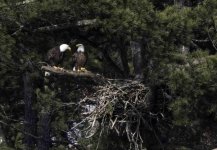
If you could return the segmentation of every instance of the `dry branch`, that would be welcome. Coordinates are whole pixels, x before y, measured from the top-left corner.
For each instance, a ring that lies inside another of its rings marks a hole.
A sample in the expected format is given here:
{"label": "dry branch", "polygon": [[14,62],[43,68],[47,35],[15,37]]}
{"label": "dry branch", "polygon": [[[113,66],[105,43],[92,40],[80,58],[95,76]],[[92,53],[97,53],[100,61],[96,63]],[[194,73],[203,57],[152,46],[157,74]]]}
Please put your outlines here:
{"label": "dry branch", "polygon": [[[10,5],[20,6],[28,4],[35,2],[35,0],[25,0],[20,2],[14,3],[13,3]],[[8,4],[4,3],[3,2],[0,6],[0,8],[4,8],[10,6]]]}
{"label": "dry branch", "polygon": [[83,26],[92,25],[96,23],[96,19],[83,19],[85,20],[81,20],[74,23],[70,23],[56,24],[48,26],[39,27],[39,28],[33,30],[33,32],[47,32],[59,30],[66,29],[74,27],[79,27]]}
{"label": "dry branch", "polygon": [[41,68],[42,70],[50,72],[54,74],[63,75],[67,75],[75,77],[89,77],[93,78],[97,76],[96,75],[89,71],[79,72],[74,71],[65,69],[57,69],[50,66],[42,66]]}
{"label": "dry branch", "polygon": [[217,50],[217,49],[214,42],[211,37],[209,31],[207,32],[210,42],[211,40],[212,45],[215,50],[216,52]]}

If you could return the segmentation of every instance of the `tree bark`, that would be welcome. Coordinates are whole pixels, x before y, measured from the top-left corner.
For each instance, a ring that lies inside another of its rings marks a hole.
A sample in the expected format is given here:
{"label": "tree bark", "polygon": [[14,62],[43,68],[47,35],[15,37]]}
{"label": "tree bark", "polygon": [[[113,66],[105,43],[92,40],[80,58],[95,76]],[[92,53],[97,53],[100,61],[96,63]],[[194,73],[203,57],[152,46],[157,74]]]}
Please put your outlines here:
{"label": "tree bark", "polygon": [[51,138],[50,135],[50,124],[51,116],[49,112],[41,112],[39,120],[39,128],[38,133],[40,137],[38,143],[38,150],[49,150],[51,142],[50,139]]}
{"label": "tree bark", "polygon": [[124,76],[127,77],[129,76],[130,68],[129,70],[128,62],[127,51],[126,47],[124,43],[120,42],[119,48],[119,52],[121,60],[121,61],[123,68]]}
{"label": "tree bark", "polygon": [[25,134],[25,148],[26,150],[30,150],[34,149],[35,141],[34,137],[30,136],[31,135],[36,135],[36,113],[33,109],[33,84],[31,79],[30,74],[27,70],[23,76],[24,90],[24,95],[25,111],[25,115],[24,132],[28,133],[29,134]]}
{"label": "tree bark", "polygon": [[111,58],[108,53],[106,49],[104,50],[103,51],[103,55],[108,64],[118,73],[122,75],[124,75],[124,73],[117,65]]}
{"label": "tree bark", "polygon": [[142,71],[143,65],[143,63],[144,59],[143,61],[142,51],[141,44],[138,42],[132,41],[131,40],[130,45],[132,52],[133,65],[134,69],[135,79],[139,79],[139,80],[144,78],[143,69]]}

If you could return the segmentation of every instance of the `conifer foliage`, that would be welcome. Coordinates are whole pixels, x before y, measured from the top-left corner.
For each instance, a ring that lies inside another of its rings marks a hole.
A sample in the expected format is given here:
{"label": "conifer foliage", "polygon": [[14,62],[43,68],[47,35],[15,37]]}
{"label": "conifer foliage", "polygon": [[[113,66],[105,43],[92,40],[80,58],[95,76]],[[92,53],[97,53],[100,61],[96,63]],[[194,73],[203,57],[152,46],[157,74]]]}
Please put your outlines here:
{"label": "conifer foliage", "polygon": [[[217,130],[217,55],[217,0],[211,0],[106,0],[12,0],[0,0],[0,140],[0,149],[37,149],[41,150],[56,149],[103,149],[133,149],[137,150],[144,149],[193,149],[213,149],[217,147],[217,138],[215,134]],[[72,76],[68,74],[57,74],[53,73],[48,77],[44,77],[44,70],[40,69],[45,64],[47,50],[63,43],[69,44],[73,52],[65,52],[64,61],[59,65],[68,70],[72,70],[72,53],[76,51],[75,45],[79,43],[84,44],[88,54],[87,70],[93,73],[92,77]]]}

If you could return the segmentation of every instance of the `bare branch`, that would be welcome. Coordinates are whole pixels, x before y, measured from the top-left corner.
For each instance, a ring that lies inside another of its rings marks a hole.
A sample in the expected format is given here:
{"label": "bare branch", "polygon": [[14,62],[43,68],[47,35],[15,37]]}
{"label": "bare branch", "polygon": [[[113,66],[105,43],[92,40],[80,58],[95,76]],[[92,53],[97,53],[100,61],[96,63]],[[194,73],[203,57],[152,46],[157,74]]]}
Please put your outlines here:
{"label": "bare branch", "polygon": [[217,34],[217,28],[214,17],[212,16],[211,20],[212,19],[214,29]]}
{"label": "bare branch", "polygon": [[73,27],[79,27],[83,26],[92,25],[96,23],[96,19],[83,19],[85,20],[81,20],[74,23],[70,23],[56,24],[48,26],[40,27],[38,28],[33,30],[33,32],[46,32],[58,30],[67,29]]}
{"label": "bare branch", "polygon": [[[17,6],[29,4],[35,2],[35,0],[25,0],[20,2],[14,3],[12,4],[16,6]],[[8,7],[9,5],[5,3],[2,3],[0,6],[0,8]]]}
{"label": "bare branch", "polygon": [[199,48],[204,49],[209,49],[209,50],[211,54],[215,54],[217,50],[217,49],[213,42],[208,32],[208,39],[201,40],[193,39],[192,38],[192,42],[198,46]]}
{"label": "bare branch", "polygon": [[211,41],[212,45],[216,52],[217,50],[217,49],[214,42],[211,37],[209,31],[207,32],[208,34],[209,40]]}
{"label": "bare branch", "polygon": [[95,19],[83,19],[85,20],[81,20],[76,23],[77,26],[81,26],[92,25],[95,23],[96,23],[97,20]]}
{"label": "bare branch", "polygon": [[210,41],[206,39],[204,40],[193,39],[192,40],[195,44],[195,42],[202,43],[206,43]]}
{"label": "bare branch", "polygon": [[16,5],[28,4],[34,2],[36,0],[24,0],[24,1],[16,3]]}
{"label": "bare branch", "polygon": [[96,77],[96,75],[89,71],[79,72],[74,71],[65,69],[57,69],[50,66],[42,66],[41,69],[55,74],[62,75],[67,75],[77,77],[92,77],[90,78]]}

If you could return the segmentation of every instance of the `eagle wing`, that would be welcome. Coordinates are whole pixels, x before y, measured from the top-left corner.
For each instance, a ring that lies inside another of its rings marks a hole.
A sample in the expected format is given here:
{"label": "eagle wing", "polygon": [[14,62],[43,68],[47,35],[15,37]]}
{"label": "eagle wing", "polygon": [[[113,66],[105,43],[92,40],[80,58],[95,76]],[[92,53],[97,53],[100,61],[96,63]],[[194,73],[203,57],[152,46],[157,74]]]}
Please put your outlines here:
{"label": "eagle wing", "polygon": [[83,52],[80,52],[78,56],[77,61],[79,67],[84,67],[86,65],[87,59],[87,54]]}
{"label": "eagle wing", "polygon": [[76,65],[78,54],[76,51],[72,56],[72,63],[73,67]]}
{"label": "eagle wing", "polygon": [[49,50],[47,54],[47,59],[49,60],[55,57],[56,54],[57,56],[56,48],[53,48]]}
{"label": "eagle wing", "polygon": [[75,52],[72,57],[72,61],[73,67],[75,67],[76,70],[80,68],[85,66],[87,61],[87,56],[88,58],[87,53],[79,52]]}
{"label": "eagle wing", "polygon": [[61,60],[61,56],[59,55],[61,55],[58,48],[57,47],[53,47],[55,48],[50,49],[47,54],[47,60],[49,64],[53,66],[53,65],[57,65]]}
{"label": "eagle wing", "polygon": [[88,58],[88,53],[86,52],[84,52],[85,59],[84,66],[86,65]]}

